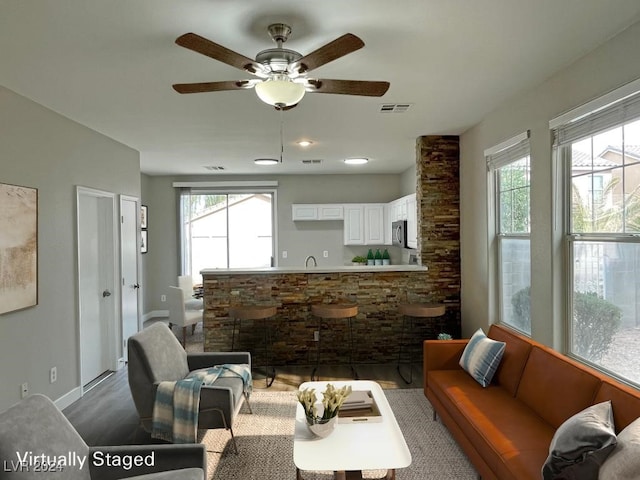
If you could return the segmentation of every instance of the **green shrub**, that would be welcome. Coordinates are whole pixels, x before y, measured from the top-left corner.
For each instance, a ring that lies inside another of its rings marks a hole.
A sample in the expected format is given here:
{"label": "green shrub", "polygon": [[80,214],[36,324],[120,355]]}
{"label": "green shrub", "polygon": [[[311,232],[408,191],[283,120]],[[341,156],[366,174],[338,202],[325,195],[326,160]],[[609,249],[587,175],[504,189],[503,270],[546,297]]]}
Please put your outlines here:
{"label": "green shrub", "polygon": [[573,353],[591,361],[599,361],[608,350],[614,336],[620,326],[622,313],[620,308],[600,297],[595,293],[583,293],[575,292],[573,313],[574,317],[573,330]]}
{"label": "green shrub", "polygon": [[[622,313],[620,308],[592,292],[586,293],[574,292],[573,304],[573,343],[572,352],[581,357],[593,361],[599,361],[608,350],[615,334],[620,326]],[[530,286],[515,293],[511,300],[513,308],[515,325],[525,331],[530,331],[531,322],[530,307]]]}

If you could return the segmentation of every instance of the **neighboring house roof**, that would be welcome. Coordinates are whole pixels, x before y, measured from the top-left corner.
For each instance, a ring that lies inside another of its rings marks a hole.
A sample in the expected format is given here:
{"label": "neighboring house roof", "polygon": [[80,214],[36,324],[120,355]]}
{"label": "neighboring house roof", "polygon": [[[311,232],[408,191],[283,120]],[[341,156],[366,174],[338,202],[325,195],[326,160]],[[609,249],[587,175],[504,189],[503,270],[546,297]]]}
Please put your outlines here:
{"label": "neighboring house roof", "polygon": [[[229,202],[228,207],[231,208],[240,204],[248,201],[254,199],[264,201],[269,201],[268,195],[262,194],[253,194],[248,196],[233,199]],[[226,209],[227,205],[223,203],[208,208],[198,215],[191,218],[191,222],[197,221]]]}
{"label": "neighboring house roof", "polygon": [[623,149],[617,146],[608,145],[600,154],[599,156],[603,157],[605,155],[610,152],[622,156],[623,154],[627,157],[631,157],[636,160],[640,160],[640,145],[624,145],[624,152]]}
{"label": "neighboring house roof", "polygon": [[620,164],[606,159],[599,156],[594,159],[593,164],[592,163],[591,155],[581,151],[573,150],[572,153],[572,166],[575,170],[581,168],[590,169],[593,167],[600,168],[605,168],[614,167]]}

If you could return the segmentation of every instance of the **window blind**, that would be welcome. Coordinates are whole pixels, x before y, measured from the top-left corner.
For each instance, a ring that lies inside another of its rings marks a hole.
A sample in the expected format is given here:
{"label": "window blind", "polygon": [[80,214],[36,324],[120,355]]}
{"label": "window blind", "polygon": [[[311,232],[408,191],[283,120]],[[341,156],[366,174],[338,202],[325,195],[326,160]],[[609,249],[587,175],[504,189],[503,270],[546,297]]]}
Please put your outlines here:
{"label": "window blind", "polygon": [[553,130],[554,146],[558,146],[570,144],[587,137],[620,125],[635,119],[640,118],[640,91],[634,93],[572,120],[554,127]]}
{"label": "window blind", "polygon": [[488,171],[496,170],[518,160],[530,155],[529,131],[527,131],[490,149],[485,150],[485,154]]}

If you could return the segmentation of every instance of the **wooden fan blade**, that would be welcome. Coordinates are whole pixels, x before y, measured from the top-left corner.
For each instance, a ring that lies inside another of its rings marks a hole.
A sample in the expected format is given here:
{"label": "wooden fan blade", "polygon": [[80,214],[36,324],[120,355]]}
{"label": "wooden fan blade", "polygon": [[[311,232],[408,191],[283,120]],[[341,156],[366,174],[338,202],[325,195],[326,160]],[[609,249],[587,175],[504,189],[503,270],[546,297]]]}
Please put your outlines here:
{"label": "wooden fan blade", "polygon": [[222,91],[235,90],[251,88],[253,85],[250,81],[244,80],[239,81],[230,81],[208,82],[197,83],[179,84],[174,84],[173,87],[177,92],[182,94],[197,93]]}
{"label": "wooden fan blade", "polygon": [[211,41],[194,33],[186,33],[177,38],[175,43],[181,46],[229,65],[249,72],[254,73],[261,69],[261,65],[249,58]]}
{"label": "wooden fan blade", "polygon": [[293,69],[300,73],[304,73],[319,67],[334,60],[353,52],[363,47],[364,43],[360,38],[352,34],[348,33],[325,45],[303,57],[294,64]]}
{"label": "wooden fan blade", "polygon": [[384,81],[368,81],[346,80],[324,79],[308,79],[307,84],[311,87],[308,91],[312,93],[323,93],[334,94],[355,95],[379,97],[385,95],[391,83]]}

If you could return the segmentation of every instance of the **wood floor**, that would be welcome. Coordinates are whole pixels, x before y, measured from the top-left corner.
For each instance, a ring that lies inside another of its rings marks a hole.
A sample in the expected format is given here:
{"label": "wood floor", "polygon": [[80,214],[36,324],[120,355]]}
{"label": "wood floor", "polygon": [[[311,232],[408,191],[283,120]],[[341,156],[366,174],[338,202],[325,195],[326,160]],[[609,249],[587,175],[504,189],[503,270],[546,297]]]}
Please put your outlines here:
{"label": "wood floor", "polygon": [[[91,389],[80,399],[68,407],[63,412],[89,446],[158,443],[151,439],[149,434],[139,427],[139,420],[129,388],[126,368],[115,373]],[[386,365],[355,365],[360,379],[377,381],[384,389],[407,388],[422,388],[422,370],[419,364],[414,364],[412,384],[406,384],[399,375],[394,362]],[[276,368],[277,377],[268,391],[278,391],[297,390],[300,384],[310,380],[311,367],[286,366]],[[346,366],[321,366],[318,372],[322,381],[343,380],[352,380],[350,368]],[[254,390],[265,390],[267,385],[259,367],[254,370]],[[403,367],[403,373],[408,374],[408,367]]]}

